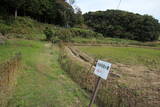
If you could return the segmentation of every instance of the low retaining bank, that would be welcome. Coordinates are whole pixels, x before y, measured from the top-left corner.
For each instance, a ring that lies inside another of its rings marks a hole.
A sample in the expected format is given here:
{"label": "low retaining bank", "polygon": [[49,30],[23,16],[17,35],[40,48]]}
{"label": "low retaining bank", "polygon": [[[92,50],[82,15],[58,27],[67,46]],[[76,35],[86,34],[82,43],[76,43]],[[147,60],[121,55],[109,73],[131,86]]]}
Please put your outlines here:
{"label": "low retaining bank", "polygon": [[19,68],[20,68],[21,58],[21,54],[16,54],[16,55],[6,62],[1,64],[0,65],[0,107],[6,107],[8,102],[8,100],[11,96],[12,92],[16,82],[16,74]]}
{"label": "low retaining bank", "polygon": [[121,47],[128,47],[141,48],[151,49],[160,50],[160,48],[155,46],[142,44],[121,44],[123,43],[118,44],[117,42],[117,44],[113,43],[103,44],[94,43],[96,44],[90,43],[84,43],[86,44],[80,43],[72,43],[73,46],[108,46]]}

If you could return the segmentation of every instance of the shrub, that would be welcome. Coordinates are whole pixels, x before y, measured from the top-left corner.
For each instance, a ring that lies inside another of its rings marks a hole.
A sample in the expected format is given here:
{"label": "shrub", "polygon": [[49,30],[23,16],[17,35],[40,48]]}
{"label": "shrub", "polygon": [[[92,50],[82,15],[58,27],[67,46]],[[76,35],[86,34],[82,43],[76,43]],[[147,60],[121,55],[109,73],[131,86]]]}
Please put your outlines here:
{"label": "shrub", "polygon": [[46,36],[46,40],[51,40],[51,39],[53,36],[53,32],[50,28],[46,27],[44,31],[44,33]]}
{"label": "shrub", "polygon": [[74,36],[73,35],[70,30],[66,29],[59,29],[61,30],[57,30],[55,33],[55,37],[53,39],[59,40],[57,39],[64,41],[64,42],[68,42],[72,39],[70,38]]}
{"label": "shrub", "polygon": [[0,24],[0,33],[2,33],[2,35],[6,35],[8,32],[9,34],[9,32],[11,29],[11,27],[7,25],[3,24]]}

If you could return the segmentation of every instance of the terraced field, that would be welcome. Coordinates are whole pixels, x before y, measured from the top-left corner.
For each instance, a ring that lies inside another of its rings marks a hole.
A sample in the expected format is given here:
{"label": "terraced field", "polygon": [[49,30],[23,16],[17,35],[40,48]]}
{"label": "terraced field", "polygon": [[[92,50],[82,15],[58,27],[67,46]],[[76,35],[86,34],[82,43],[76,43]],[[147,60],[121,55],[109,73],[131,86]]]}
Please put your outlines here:
{"label": "terraced field", "polygon": [[82,51],[93,57],[98,58],[100,58],[109,61],[113,63],[120,63],[130,65],[141,65],[146,66],[157,71],[160,71],[160,50],[144,48],[130,47],[122,47],[106,46],[79,46],[78,48]]}
{"label": "terraced field", "polygon": [[111,72],[116,74],[119,78],[117,79],[111,75],[108,77],[114,78],[117,82],[117,83],[122,85],[124,87],[129,88],[129,90],[132,90],[133,89],[137,91],[138,95],[142,96],[147,99],[145,100],[156,107],[157,103],[159,106],[160,102],[160,95],[159,91],[160,81],[159,83],[160,77],[160,50],[156,49],[142,48],[132,47],[104,46],[76,46],[76,48],[90,56],[94,59],[95,58],[107,61],[112,63],[112,65]]}

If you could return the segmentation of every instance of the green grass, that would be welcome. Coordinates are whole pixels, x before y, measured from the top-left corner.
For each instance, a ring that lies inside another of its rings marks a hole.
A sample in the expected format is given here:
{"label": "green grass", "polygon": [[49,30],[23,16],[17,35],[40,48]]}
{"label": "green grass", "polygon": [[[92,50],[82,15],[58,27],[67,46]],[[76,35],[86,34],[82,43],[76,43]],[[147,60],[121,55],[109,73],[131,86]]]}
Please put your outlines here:
{"label": "green grass", "polygon": [[23,68],[20,70],[19,75],[17,81],[17,85],[14,92],[12,97],[9,102],[9,107],[65,107],[75,107],[78,105],[79,107],[83,107],[87,106],[89,102],[89,98],[85,91],[80,88],[76,83],[72,81],[65,71],[62,70],[57,60],[58,60],[59,51],[57,47],[55,46],[54,45],[51,49],[48,43],[44,42],[25,40],[16,39],[14,40],[9,40],[7,41],[7,45],[0,46],[0,56],[1,60],[0,61],[3,62],[17,52],[21,52],[23,57],[22,58],[22,62]]}
{"label": "green grass", "polygon": [[148,66],[152,68],[160,69],[159,64],[160,66],[160,50],[148,49],[142,48],[126,47],[121,47],[105,46],[80,46],[82,47],[78,47],[84,52],[85,52],[90,55],[94,57],[96,57],[111,61],[115,63],[119,63],[135,65],[144,65]]}
{"label": "green grass", "polygon": [[16,55],[14,54],[20,52],[23,54],[23,58],[26,62],[27,61],[29,56],[31,57],[37,54],[39,53],[37,52],[40,52],[42,48],[44,48],[43,44],[42,43],[38,41],[33,41],[23,40],[17,39],[19,40],[7,40],[6,44],[5,45],[1,45],[0,48],[0,62],[4,62],[5,61],[12,56]]}

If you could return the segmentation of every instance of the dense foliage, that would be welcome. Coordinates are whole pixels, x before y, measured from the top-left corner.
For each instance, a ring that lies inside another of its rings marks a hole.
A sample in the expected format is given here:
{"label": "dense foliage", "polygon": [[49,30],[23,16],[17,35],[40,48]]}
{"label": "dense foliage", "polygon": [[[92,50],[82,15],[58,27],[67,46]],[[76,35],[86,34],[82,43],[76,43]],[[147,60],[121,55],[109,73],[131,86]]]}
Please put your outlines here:
{"label": "dense foliage", "polygon": [[108,37],[106,36],[121,38],[125,38],[134,40],[145,41],[153,41],[158,39],[159,38],[160,30],[160,25],[158,22],[158,20],[154,19],[152,16],[135,14],[128,12],[117,10],[106,10],[108,11],[103,11],[91,12],[87,13],[84,15],[85,21],[88,26],[92,28],[97,32],[101,33],[105,36]]}
{"label": "dense foliage", "polygon": [[89,39],[94,38],[103,38],[103,35],[99,33],[89,30],[82,29],[78,28],[72,28],[68,29],[60,28],[56,30],[54,36],[52,38],[53,43],[54,42],[61,41],[59,40],[66,42],[70,42],[71,40],[71,38],[79,37],[86,38],[91,38]]}
{"label": "dense foliage", "polygon": [[76,14],[75,15],[74,10],[70,4],[69,4],[64,0],[0,0],[0,14],[3,15],[5,14],[6,16],[11,15],[15,15],[15,17],[20,16],[29,16],[39,21],[44,22],[50,23],[52,24],[56,24],[61,26],[70,27],[68,26],[73,26],[82,22],[81,20],[82,20],[81,18],[77,18],[77,17],[79,14],[80,13]]}
{"label": "dense foliage", "polygon": [[54,35],[53,36],[53,31],[48,27],[46,27],[44,31],[44,33],[46,36],[46,40],[51,40],[51,39]]}

